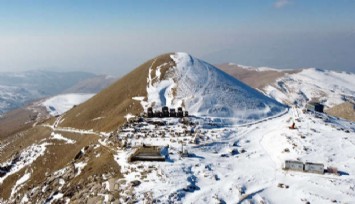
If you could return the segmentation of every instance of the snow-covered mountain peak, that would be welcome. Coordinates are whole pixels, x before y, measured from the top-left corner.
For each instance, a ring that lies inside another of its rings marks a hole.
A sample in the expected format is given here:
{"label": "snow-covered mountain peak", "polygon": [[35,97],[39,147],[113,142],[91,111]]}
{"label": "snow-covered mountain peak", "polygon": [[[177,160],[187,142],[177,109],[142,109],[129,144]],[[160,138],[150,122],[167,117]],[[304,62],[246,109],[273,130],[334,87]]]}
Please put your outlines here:
{"label": "snow-covered mountain peak", "polygon": [[212,117],[237,118],[237,123],[245,123],[277,115],[285,111],[286,107],[271,99],[236,79],[213,66],[186,53],[179,52],[169,56],[175,62],[166,68],[167,62],[158,65],[153,63],[149,70],[147,81],[147,101],[142,101],[142,105],[146,109],[151,106],[155,109],[159,109],[163,106],[174,108],[182,106],[191,113],[198,116],[208,116]]}

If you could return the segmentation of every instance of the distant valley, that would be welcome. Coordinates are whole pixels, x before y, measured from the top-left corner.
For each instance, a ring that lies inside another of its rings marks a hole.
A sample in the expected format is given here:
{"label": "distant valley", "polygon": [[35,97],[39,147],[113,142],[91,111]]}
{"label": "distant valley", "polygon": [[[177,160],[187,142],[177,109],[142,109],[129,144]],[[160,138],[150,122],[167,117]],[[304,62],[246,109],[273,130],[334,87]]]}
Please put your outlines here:
{"label": "distant valley", "polygon": [[42,71],[26,71],[28,72],[10,73],[0,73],[0,116],[9,111],[28,105],[33,101],[52,96],[64,93],[96,93],[111,84],[116,79],[112,77],[95,75],[95,74],[84,72],[64,72]]}

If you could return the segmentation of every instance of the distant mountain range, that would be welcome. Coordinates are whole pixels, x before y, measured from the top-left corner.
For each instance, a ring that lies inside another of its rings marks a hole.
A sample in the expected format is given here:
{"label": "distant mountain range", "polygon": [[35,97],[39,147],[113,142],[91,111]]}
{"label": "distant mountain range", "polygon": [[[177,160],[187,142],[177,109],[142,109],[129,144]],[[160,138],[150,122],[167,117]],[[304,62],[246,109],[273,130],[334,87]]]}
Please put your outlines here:
{"label": "distant mountain range", "polygon": [[0,73],[0,115],[11,110],[21,107],[35,100],[63,93],[96,93],[110,84],[115,80],[113,77],[103,76],[99,76],[91,73],[83,72],[64,72],[42,71],[25,71],[27,72],[11,73]]}

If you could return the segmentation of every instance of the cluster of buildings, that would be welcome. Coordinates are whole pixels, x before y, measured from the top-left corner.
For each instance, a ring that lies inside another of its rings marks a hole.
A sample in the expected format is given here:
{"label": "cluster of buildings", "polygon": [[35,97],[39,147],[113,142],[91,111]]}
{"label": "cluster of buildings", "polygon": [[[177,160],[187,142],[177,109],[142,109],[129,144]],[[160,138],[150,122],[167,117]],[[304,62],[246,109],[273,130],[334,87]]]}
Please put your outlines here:
{"label": "cluster of buildings", "polygon": [[179,107],[176,113],[175,108],[170,108],[170,111],[169,108],[167,106],[163,106],[161,111],[157,110],[153,112],[153,108],[151,107],[148,108],[147,113],[147,117],[150,118],[157,117],[161,118],[170,117],[188,117],[188,111],[183,111],[182,107]]}

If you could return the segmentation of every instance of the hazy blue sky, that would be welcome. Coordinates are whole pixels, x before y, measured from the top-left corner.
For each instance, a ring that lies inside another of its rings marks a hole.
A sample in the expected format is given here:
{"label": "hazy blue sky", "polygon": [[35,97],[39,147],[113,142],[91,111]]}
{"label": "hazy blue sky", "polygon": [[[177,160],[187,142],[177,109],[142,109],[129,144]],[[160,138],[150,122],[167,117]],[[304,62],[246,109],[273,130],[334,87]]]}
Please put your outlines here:
{"label": "hazy blue sky", "polygon": [[151,58],[162,53],[174,51],[184,51],[212,63],[233,62],[246,65],[284,68],[315,67],[329,69],[345,70],[355,72],[355,0],[212,0],[153,0],[119,1],[99,0],[95,1],[85,0],[36,1],[32,0],[0,0],[0,71],[20,71],[32,69],[46,69],[62,71],[79,70],[116,75],[124,74]]}

